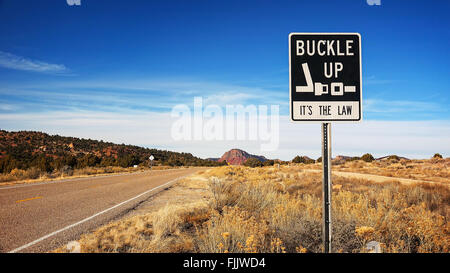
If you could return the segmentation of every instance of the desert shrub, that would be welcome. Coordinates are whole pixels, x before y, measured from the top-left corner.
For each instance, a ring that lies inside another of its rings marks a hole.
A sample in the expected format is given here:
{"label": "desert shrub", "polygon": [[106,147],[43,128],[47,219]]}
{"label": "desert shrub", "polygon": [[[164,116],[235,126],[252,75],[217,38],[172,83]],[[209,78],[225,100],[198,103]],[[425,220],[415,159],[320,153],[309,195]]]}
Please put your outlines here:
{"label": "desert shrub", "polygon": [[85,168],[77,169],[74,172],[75,175],[93,175],[106,172],[104,170],[104,169],[97,168],[93,167],[83,167]]}
{"label": "desert shrub", "polygon": [[73,171],[72,167],[68,166],[69,165],[64,165],[61,169],[60,171],[62,176],[72,176],[74,172]]}
{"label": "desert shrub", "polygon": [[236,202],[235,205],[240,207],[244,209],[255,213],[259,213],[268,208],[272,207],[276,203],[278,198],[280,197],[275,185],[269,182],[248,182],[235,185],[236,191],[234,192],[236,196],[235,197]]}
{"label": "desert shrub", "polygon": [[311,164],[315,162],[314,160],[307,158],[303,156],[297,156],[291,161],[294,163],[298,163]]}
{"label": "desert shrub", "polygon": [[259,167],[263,166],[262,162],[259,160],[255,158],[250,158],[246,160],[243,165],[246,166],[254,168],[255,167]]}
{"label": "desert shrub", "polygon": [[263,162],[263,166],[272,166],[276,163],[275,162],[274,160],[265,160],[267,161]]}
{"label": "desert shrub", "polygon": [[322,162],[322,157],[320,157],[315,161],[318,163]]}
{"label": "desert shrub", "polygon": [[333,233],[332,242],[332,250],[335,252],[342,252],[346,253],[359,252],[364,246],[366,242],[362,242],[357,236],[355,230],[357,227],[357,220],[353,219],[345,219],[340,218],[338,214],[336,215],[332,215],[333,219],[332,224]]}
{"label": "desert shrub", "polygon": [[39,169],[43,172],[52,172],[54,168],[52,166],[52,158],[45,155],[42,155],[40,156],[34,160],[35,163],[38,169]]}
{"label": "desert shrub", "polygon": [[203,229],[198,231],[198,236],[196,241],[196,245],[199,252],[214,253],[228,253],[241,253],[245,252],[249,253],[266,252],[270,252],[270,239],[269,235],[270,231],[268,226],[264,219],[257,218],[249,212],[237,207],[224,207],[222,215],[216,211],[205,225]]}
{"label": "desert shrub", "polygon": [[371,162],[375,159],[374,158],[371,154],[368,153],[364,154],[362,157],[361,155],[361,160],[362,160],[366,162]]}
{"label": "desert shrub", "polygon": [[433,156],[433,158],[437,158],[442,159],[443,157],[441,154],[437,153],[436,152]]}
{"label": "desert shrub", "polygon": [[41,172],[38,168],[34,167],[32,167],[26,170],[25,179],[36,179],[40,177],[42,173]]}
{"label": "desert shrub", "polygon": [[214,177],[210,177],[208,184],[209,189],[211,192],[213,197],[211,201],[212,208],[219,211],[225,206],[232,206],[236,204],[238,197],[232,192],[234,189],[230,181],[225,181],[225,179],[221,178]]}
{"label": "desert shrub", "polygon": [[18,169],[17,168],[13,169],[10,173],[10,177],[11,176],[17,179],[18,180],[20,180],[25,179],[26,173],[26,171],[24,170]]}
{"label": "desert shrub", "polygon": [[274,231],[274,236],[279,238],[285,243],[286,251],[289,252],[295,252],[297,246],[301,245],[305,249],[310,252],[318,252],[321,248],[321,212],[320,199],[314,197],[310,195],[303,195],[296,198],[287,198],[287,195],[279,196],[278,202],[270,209],[266,213],[266,218],[268,218],[271,227]]}
{"label": "desert shrub", "polygon": [[304,158],[297,155],[293,160],[292,158],[292,162],[295,163],[304,163]]}
{"label": "desert shrub", "polygon": [[10,173],[6,174],[0,174],[0,182],[7,182],[25,180],[32,179],[36,179],[40,177],[45,174],[49,175],[48,174],[35,167],[32,167],[26,170],[25,170],[14,168]]}

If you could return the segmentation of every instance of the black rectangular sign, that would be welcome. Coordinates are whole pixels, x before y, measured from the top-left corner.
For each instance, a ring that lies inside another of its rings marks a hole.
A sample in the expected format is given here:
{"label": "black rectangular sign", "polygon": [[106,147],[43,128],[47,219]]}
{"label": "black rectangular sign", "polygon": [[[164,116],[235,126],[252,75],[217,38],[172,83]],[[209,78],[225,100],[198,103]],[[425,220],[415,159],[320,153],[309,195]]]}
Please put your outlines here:
{"label": "black rectangular sign", "polygon": [[308,121],[325,122],[344,121],[357,122],[362,120],[362,102],[361,37],[359,33],[290,33],[289,38],[290,102],[290,115],[292,121]]}

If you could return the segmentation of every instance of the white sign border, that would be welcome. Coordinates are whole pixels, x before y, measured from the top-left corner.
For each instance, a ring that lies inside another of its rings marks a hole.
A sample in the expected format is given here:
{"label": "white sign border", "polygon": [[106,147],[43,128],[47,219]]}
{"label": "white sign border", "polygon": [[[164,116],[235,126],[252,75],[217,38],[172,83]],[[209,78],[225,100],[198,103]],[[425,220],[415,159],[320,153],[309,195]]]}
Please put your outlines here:
{"label": "white sign border", "polygon": [[[362,100],[363,96],[362,83],[362,57],[361,34],[357,32],[341,33],[336,33],[314,32],[306,32],[308,33],[300,32],[291,32],[288,37],[289,53],[289,108],[290,106],[289,117],[290,121],[294,123],[358,123],[362,122],[363,118],[363,105]],[[292,99],[291,95],[292,91],[291,66],[291,36],[295,35],[357,35],[359,39],[359,46],[360,80],[360,99],[359,103],[360,107],[360,115],[359,120],[294,120],[292,110]]]}

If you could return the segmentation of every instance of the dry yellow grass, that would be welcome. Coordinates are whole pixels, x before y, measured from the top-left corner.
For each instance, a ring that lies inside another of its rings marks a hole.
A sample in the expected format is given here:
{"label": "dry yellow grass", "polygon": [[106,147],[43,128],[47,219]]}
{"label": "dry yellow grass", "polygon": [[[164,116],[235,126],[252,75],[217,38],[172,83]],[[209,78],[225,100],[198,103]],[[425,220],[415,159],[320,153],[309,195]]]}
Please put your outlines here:
{"label": "dry yellow grass", "polygon": [[450,183],[450,158],[444,159],[435,158],[428,160],[407,160],[403,159],[398,161],[396,160],[386,160],[369,162],[359,161],[351,161],[338,165],[333,168],[338,171],[353,172],[367,174],[371,174],[392,177],[412,179],[439,182]]}
{"label": "dry yellow grass", "polygon": [[[206,193],[204,200],[176,205],[168,205],[155,212],[137,216],[112,223],[82,237],[79,241],[84,252],[279,252],[322,252],[321,216],[322,212],[321,191],[321,174],[304,170],[315,167],[299,164],[290,166],[255,168],[228,166],[211,169],[184,181],[179,185],[192,191],[200,189]],[[368,241],[375,240],[381,243],[384,252],[449,252],[450,242],[450,226],[448,222],[450,215],[450,188],[444,184],[419,183],[408,185],[395,182],[374,183],[368,180],[340,177],[333,177],[333,250],[337,252],[366,252],[364,246]],[[439,177],[439,171],[435,171],[432,177]]]}

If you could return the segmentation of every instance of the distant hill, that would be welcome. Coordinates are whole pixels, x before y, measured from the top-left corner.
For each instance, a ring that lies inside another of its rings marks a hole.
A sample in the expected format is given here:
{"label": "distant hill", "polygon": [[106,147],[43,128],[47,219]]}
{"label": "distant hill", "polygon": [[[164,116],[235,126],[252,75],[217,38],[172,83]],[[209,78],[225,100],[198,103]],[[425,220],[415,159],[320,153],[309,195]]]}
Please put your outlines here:
{"label": "distant hill", "polygon": [[377,161],[387,160],[391,159],[404,160],[411,160],[405,157],[394,155],[389,155],[387,156],[386,156],[374,159]]}
{"label": "distant hill", "polygon": [[[349,156],[339,155],[332,159],[334,160],[332,161],[343,162],[355,160],[361,159],[360,157],[356,156]],[[374,159],[377,161],[380,161],[392,159],[403,160],[411,160],[405,157],[394,155],[387,155],[389,156],[385,156],[378,158]]]}
{"label": "distant hill", "polygon": [[354,158],[350,156],[339,155],[334,158],[332,159],[335,160],[340,160],[344,161]]}
{"label": "distant hill", "polygon": [[72,137],[65,137],[57,135],[50,135],[42,132],[28,131],[9,132],[4,130],[0,130],[0,172],[4,173],[16,168],[21,169],[27,169],[32,167],[36,167],[44,171],[50,171],[67,166],[73,168],[81,168],[91,166],[118,166],[127,167],[135,165],[148,165],[148,156],[153,155],[155,159],[154,164],[177,166],[215,166],[221,164],[218,162],[198,158],[189,153],[181,153],[163,150],[145,148],[133,145],[117,144],[102,141]]}
{"label": "distant hill", "polygon": [[218,162],[222,162],[226,161],[228,163],[232,165],[242,165],[247,159],[251,158],[255,158],[263,162],[267,160],[268,159],[263,156],[259,156],[250,154],[242,150],[238,149],[231,149],[231,150],[224,153],[220,159],[218,159]]}

